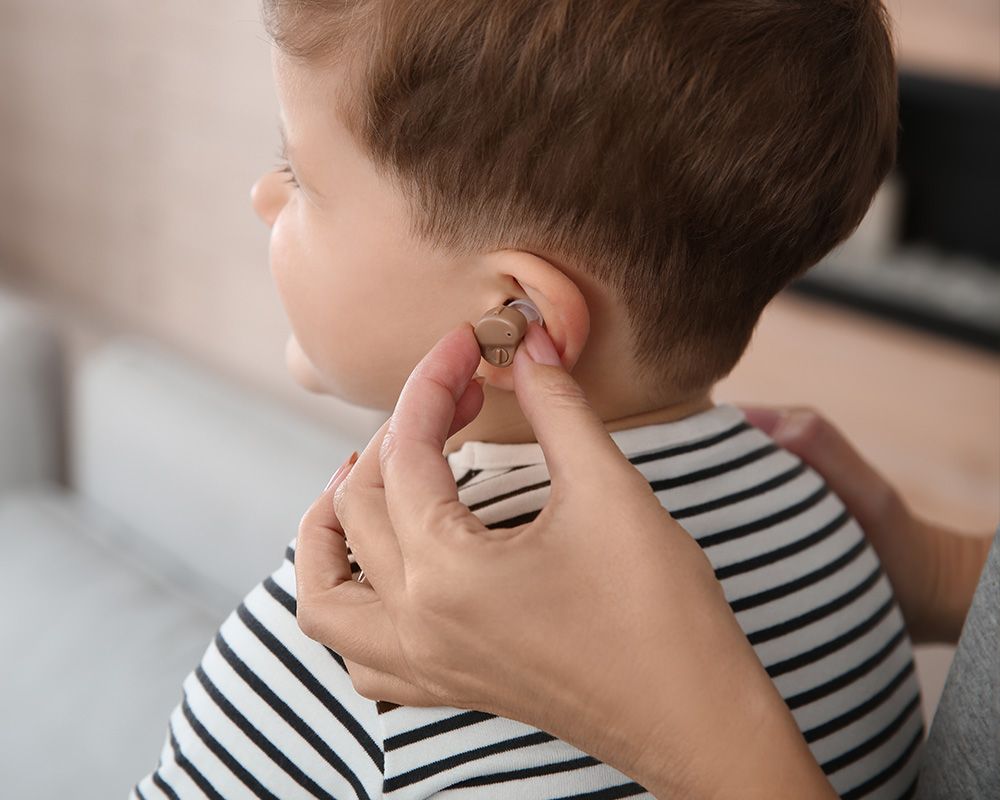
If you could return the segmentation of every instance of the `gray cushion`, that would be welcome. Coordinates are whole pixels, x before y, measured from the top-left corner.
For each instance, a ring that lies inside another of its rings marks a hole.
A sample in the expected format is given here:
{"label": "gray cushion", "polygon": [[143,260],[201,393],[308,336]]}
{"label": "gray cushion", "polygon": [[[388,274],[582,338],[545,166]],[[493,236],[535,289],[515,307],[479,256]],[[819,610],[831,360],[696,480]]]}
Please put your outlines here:
{"label": "gray cushion", "polygon": [[149,341],[130,337],[114,341],[89,357],[78,372],[73,413],[72,484],[90,501],[113,514],[142,537],[187,565],[192,571],[227,589],[234,602],[273,569],[287,542],[295,536],[300,518],[350,451],[363,448],[368,438],[320,427],[227,382]]}
{"label": "gray cushion", "polygon": [[13,487],[28,485],[38,480],[55,480],[61,467],[63,437],[61,405],[62,389],[60,354],[56,334],[42,311],[26,300],[0,290],[0,492]]}
{"label": "gray cushion", "polygon": [[[169,712],[179,699],[182,681],[204,651],[225,612],[212,608],[216,601],[179,588],[144,566],[145,556],[122,543],[123,530],[74,495],[55,487],[0,495],[0,546],[3,554],[4,580],[0,585],[0,641],[4,650],[0,663],[0,750],[5,798],[99,798],[126,797],[132,780],[154,767],[163,742]],[[182,568],[174,563],[168,570],[180,576]]]}

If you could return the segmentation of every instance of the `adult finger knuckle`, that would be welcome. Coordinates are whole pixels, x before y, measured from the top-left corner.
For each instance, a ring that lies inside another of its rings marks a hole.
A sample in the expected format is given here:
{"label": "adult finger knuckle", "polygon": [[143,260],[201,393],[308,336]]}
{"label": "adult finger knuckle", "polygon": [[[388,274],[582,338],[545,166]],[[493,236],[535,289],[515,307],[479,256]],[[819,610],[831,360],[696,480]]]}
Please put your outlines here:
{"label": "adult finger knuckle", "polygon": [[433,536],[455,541],[461,541],[471,534],[481,529],[481,523],[463,503],[453,497],[429,502],[424,510],[421,518],[422,528]]}
{"label": "adult finger knuckle", "polygon": [[316,614],[313,602],[308,596],[301,596],[297,599],[296,614],[296,621],[303,634],[310,639],[318,640],[321,634],[321,628],[319,622],[320,617]]}
{"label": "adult finger knuckle", "polygon": [[398,457],[402,444],[402,438],[394,419],[391,419],[384,436],[379,446],[378,455],[378,459],[381,472],[384,474],[390,469],[391,465]]}
{"label": "adult finger knuckle", "polygon": [[339,522],[342,529],[346,530],[352,526],[353,518],[355,507],[355,491],[349,487],[349,485],[346,481],[335,489],[332,501],[334,512]]}
{"label": "adult finger knuckle", "polygon": [[323,527],[323,518],[319,511],[315,509],[308,509],[300,518],[297,531],[298,541],[301,541],[303,536],[310,536],[316,531]]}
{"label": "adult finger knuckle", "polygon": [[373,671],[359,664],[352,664],[349,670],[352,682],[358,694],[370,700],[376,700],[381,699],[380,695],[385,693],[381,690],[381,681],[378,680]]}

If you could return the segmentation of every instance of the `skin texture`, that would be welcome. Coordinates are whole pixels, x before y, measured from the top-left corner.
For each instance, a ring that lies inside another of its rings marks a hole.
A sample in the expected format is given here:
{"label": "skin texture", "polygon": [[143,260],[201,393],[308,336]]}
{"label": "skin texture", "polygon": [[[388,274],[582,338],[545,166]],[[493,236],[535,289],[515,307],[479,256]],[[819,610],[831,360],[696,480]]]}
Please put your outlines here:
{"label": "skin texture", "polygon": [[[377,171],[334,112],[346,78],[339,68],[320,70],[295,61],[273,48],[272,69],[288,145],[288,159],[298,187],[282,172],[268,172],[255,183],[250,194],[255,213],[271,228],[270,266],[292,330],[286,349],[287,365],[295,380],[311,391],[332,394],[359,405],[391,412],[404,382],[416,364],[446,332],[463,321],[475,323],[485,310],[517,296],[530,298],[541,312],[563,362],[588,393],[595,411],[611,430],[681,417],[709,407],[708,390],[682,395],[661,384],[653,391],[641,384],[631,358],[628,329],[618,302],[582,270],[538,254],[516,250],[496,250],[459,256],[431,247],[411,234],[409,210],[403,191]],[[473,423],[445,446],[449,452],[469,438],[497,442],[529,442],[535,439],[512,394],[511,370],[493,367],[482,361],[477,370],[486,380],[484,409]]]}

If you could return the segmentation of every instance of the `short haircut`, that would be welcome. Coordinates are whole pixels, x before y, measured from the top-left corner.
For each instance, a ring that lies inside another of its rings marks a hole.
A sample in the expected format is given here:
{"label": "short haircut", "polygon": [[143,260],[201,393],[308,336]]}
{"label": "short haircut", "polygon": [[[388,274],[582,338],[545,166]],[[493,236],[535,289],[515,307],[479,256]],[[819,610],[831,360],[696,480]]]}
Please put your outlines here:
{"label": "short haircut", "polygon": [[767,301],[854,231],[895,160],[898,122],[897,76],[889,20],[880,0],[261,0],[265,29],[280,51],[314,66],[333,65],[348,50],[357,58],[349,101],[340,108],[345,124],[382,174],[393,178],[411,201],[414,233],[433,244],[464,253],[500,248],[520,249],[575,264],[615,293],[629,317],[635,358],[645,374],[688,391],[706,387],[728,373],[738,360]]}

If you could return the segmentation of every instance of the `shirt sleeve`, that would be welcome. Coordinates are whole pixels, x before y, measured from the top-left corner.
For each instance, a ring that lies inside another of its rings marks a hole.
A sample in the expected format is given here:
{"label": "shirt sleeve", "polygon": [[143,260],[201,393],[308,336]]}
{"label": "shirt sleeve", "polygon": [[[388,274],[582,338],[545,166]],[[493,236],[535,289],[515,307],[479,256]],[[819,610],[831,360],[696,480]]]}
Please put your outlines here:
{"label": "shirt sleeve", "polygon": [[157,768],[136,784],[130,797],[136,800],[162,800],[166,798],[331,798],[378,798],[382,796],[384,754],[375,703],[356,693],[341,656],[302,634],[295,617],[294,549],[289,545],[283,565],[253,589],[223,623],[196,668],[185,678],[181,702],[172,712]]}

